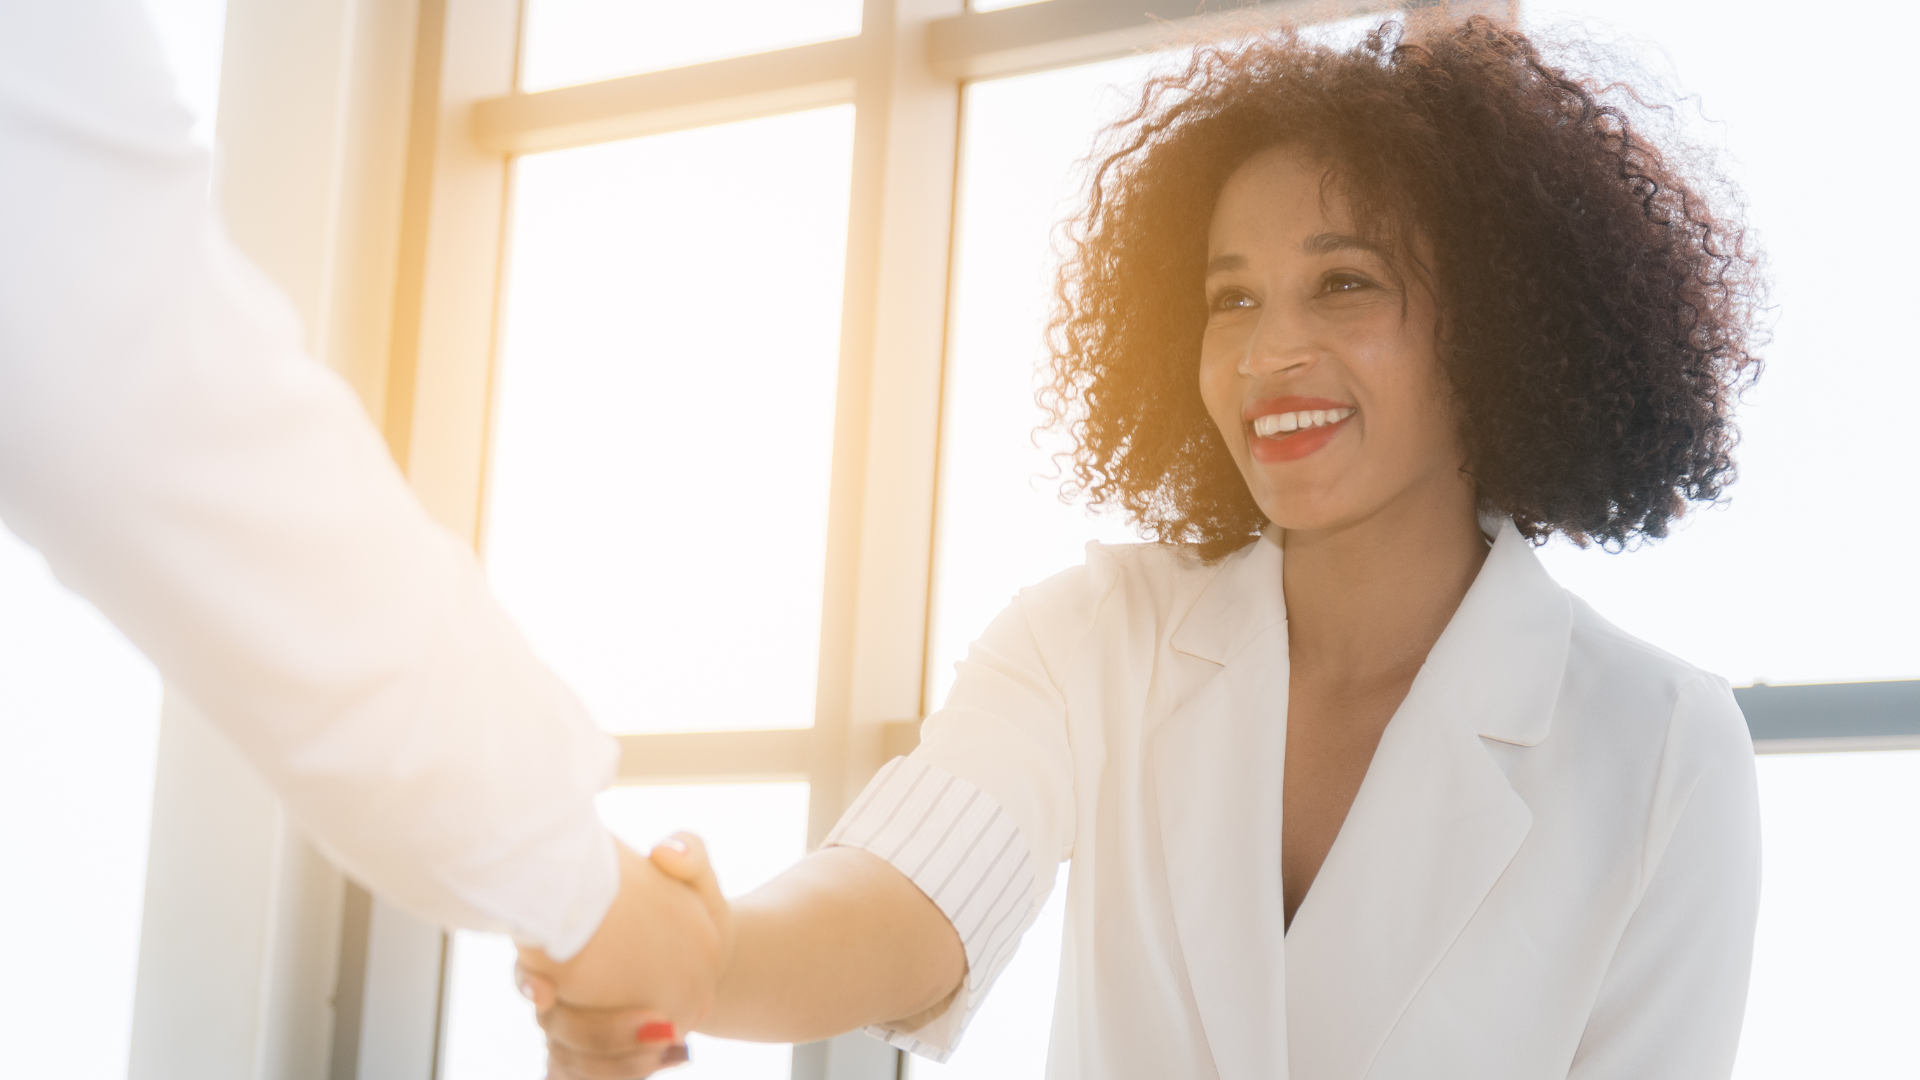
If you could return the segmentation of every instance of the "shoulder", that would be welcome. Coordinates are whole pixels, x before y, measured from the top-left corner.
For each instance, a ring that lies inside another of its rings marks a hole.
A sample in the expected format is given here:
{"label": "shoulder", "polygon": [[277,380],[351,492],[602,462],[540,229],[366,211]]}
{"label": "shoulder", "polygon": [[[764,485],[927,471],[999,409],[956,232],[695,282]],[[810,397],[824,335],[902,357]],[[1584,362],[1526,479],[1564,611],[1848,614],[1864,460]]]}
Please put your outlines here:
{"label": "shoulder", "polygon": [[1244,550],[1208,565],[1187,545],[1155,543],[1119,544],[1088,543],[1085,562],[1021,590],[1014,605],[1029,630],[1048,652],[1068,653],[1095,636],[1112,648],[1126,640],[1125,652],[1162,640],[1181,622],[1210,583],[1244,557]]}
{"label": "shoulder", "polygon": [[1569,593],[1572,619],[1562,710],[1599,725],[1616,738],[1624,738],[1649,749],[1657,745],[1666,765],[1732,763],[1751,768],[1752,745],[1746,722],[1725,679],[1639,639],[1609,622],[1580,598]]}
{"label": "shoulder", "polygon": [[1202,561],[1190,545],[1158,543],[1113,544],[1090,542],[1085,547],[1085,562],[1021,590],[1020,599],[1030,610],[1037,608],[1065,613],[1076,611],[1089,614],[1109,602],[1172,611],[1199,593],[1225,565],[1240,557],[1238,553],[1212,565]]}

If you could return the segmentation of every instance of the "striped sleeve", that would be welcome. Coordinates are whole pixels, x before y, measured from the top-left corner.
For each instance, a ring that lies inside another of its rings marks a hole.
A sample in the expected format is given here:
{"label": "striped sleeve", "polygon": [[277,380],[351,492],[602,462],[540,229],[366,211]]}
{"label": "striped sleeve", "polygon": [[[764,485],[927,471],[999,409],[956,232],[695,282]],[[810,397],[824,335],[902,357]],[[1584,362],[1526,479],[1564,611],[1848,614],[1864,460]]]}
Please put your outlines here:
{"label": "striped sleeve", "polygon": [[968,971],[959,993],[933,1018],[916,1017],[910,1030],[896,1024],[868,1027],[868,1033],[902,1049],[943,1063],[951,1055],[967,1025],[1038,910],[1031,853],[1012,817],[990,796],[967,781],[925,761],[909,757],[887,763],[828,836],[823,846],[847,846],[872,852],[900,870],[937,905],[955,927],[965,950]]}

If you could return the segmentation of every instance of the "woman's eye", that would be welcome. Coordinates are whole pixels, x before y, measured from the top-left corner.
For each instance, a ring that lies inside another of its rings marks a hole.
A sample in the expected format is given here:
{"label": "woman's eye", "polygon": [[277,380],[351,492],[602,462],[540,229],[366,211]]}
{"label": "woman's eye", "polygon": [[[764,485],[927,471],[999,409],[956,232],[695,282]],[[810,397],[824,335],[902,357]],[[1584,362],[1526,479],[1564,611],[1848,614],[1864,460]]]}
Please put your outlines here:
{"label": "woman's eye", "polygon": [[1326,276],[1322,282],[1322,293],[1337,294],[1357,292],[1372,287],[1373,281],[1360,275],[1351,273],[1334,273]]}
{"label": "woman's eye", "polygon": [[1227,289],[1216,294],[1210,306],[1213,311],[1225,311],[1249,308],[1255,306],[1255,302],[1250,295],[1239,289]]}

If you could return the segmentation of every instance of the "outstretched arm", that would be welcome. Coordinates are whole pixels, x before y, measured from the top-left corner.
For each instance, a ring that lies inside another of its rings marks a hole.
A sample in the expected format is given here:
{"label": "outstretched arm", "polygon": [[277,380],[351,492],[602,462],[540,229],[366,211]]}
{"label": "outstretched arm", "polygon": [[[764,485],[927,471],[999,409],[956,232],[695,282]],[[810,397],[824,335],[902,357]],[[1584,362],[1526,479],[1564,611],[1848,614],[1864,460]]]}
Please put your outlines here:
{"label": "outstretched arm", "polygon": [[[965,973],[965,958],[957,935],[945,916],[906,876],[882,859],[859,849],[831,847],[815,853],[764,886],[730,903],[722,896],[700,840],[684,834],[652,852],[652,863],[698,892],[724,942],[712,973],[718,987],[710,1011],[691,1021],[692,1030],[737,1039],[796,1042],[826,1038],[864,1025],[907,1018],[939,1007],[951,997]],[[583,955],[568,964],[556,964],[531,949],[522,953],[522,984],[534,999],[549,1040],[555,1078],[637,1077],[676,1062],[648,1036],[661,1014],[655,1009],[618,1009],[620,1002],[651,1000],[648,983],[667,978],[661,958],[642,939],[656,916],[653,908],[617,906]],[[630,934],[631,947],[616,943]]]}

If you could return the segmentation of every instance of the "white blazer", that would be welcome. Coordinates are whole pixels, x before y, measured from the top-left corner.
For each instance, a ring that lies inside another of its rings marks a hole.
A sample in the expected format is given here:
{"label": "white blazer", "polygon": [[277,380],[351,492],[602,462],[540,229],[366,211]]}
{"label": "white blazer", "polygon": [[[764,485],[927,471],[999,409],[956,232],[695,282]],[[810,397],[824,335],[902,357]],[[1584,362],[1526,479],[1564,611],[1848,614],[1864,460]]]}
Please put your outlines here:
{"label": "white blazer", "polygon": [[1280,545],[1263,540],[1208,568],[1174,546],[1089,546],[1088,564],[1024,591],[972,649],[945,708],[927,721],[920,749],[885,769],[829,839],[889,857],[949,914],[968,949],[968,981],[945,1011],[875,1031],[925,1055],[946,1056],[1051,886],[1057,863],[1071,858],[1066,938],[1049,1067],[1051,1078],[1382,1080],[1594,1078],[1702,1080],[1730,1075],[1742,1018],[1759,890],[1758,807],[1750,740],[1726,683],[1623,634],[1557,585],[1510,523],[1498,523],[1485,565],[1389,723],[1346,821],[1288,933],[1283,928],[1281,795],[1289,675]]}

